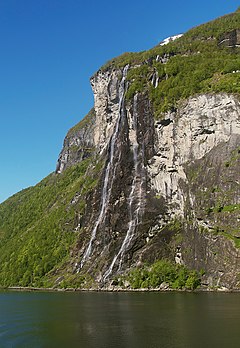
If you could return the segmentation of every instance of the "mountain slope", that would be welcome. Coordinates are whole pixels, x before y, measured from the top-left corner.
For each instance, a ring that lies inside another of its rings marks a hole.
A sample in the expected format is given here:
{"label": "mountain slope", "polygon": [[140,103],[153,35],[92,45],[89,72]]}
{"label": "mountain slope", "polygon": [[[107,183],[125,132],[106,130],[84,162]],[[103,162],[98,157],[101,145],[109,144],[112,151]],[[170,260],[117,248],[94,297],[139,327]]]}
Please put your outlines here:
{"label": "mountain slope", "polygon": [[111,283],[134,287],[145,286],[159,286],[164,279],[177,288],[187,287],[193,288],[199,284],[198,274],[187,270],[195,269],[201,272],[203,284],[209,287],[239,288],[240,205],[239,194],[240,144],[240,12],[238,11],[193,29],[166,45],[159,45],[146,52],[128,53],[114,59],[101,68],[91,79],[95,102],[94,109],[77,125],[68,132],[58,162],[56,171],[37,185],[15,195],[0,205],[0,285],[5,286],[19,285],[23,286],[90,287],[106,286]]}

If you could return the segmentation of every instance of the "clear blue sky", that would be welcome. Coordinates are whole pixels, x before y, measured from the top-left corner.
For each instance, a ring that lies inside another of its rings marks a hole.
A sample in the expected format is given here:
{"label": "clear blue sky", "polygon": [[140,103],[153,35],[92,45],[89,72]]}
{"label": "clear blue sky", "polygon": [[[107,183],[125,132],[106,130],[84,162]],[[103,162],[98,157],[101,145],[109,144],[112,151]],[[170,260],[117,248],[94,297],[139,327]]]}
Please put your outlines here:
{"label": "clear blue sky", "polygon": [[89,0],[0,0],[0,108],[1,122],[0,147],[1,151],[0,188],[0,202],[14,193],[24,188],[35,184],[55,169],[56,162],[67,130],[79,121],[93,105],[93,99],[89,79],[94,72],[108,60],[126,51],[141,51],[152,47],[166,37],[184,32],[192,27],[236,10],[240,4],[237,0],[203,0],[195,2],[188,0],[159,1],[123,0],[119,1],[107,0],[95,1]]}

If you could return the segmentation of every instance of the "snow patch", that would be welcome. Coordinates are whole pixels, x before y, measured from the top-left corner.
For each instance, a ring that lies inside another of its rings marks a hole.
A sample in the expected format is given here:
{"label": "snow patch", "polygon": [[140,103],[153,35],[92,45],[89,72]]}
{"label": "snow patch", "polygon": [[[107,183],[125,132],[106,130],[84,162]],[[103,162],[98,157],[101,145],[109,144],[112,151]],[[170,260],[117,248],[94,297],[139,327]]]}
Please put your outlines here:
{"label": "snow patch", "polygon": [[183,34],[179,34],[177,35],[171,36],[167,38],[162,41],[161,41],[159,45],[162,46],[168,44],[170,42],[174,41],[182,36],[183,36]]}

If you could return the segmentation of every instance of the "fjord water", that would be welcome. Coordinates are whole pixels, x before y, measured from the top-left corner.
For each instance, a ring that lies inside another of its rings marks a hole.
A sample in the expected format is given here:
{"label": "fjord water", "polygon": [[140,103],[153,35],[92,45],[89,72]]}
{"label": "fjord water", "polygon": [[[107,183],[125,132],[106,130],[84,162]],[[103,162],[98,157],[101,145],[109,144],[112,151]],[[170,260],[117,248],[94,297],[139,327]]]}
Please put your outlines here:
{"label": "fjord water", "polygon": [[0,292],[0,348],[6,348],[36,348],[40,347],[47,348],[63,347],[98,348],[222,348],[239,348],[240,336],[240,294],[208,293],[80,293],[14,292]]}

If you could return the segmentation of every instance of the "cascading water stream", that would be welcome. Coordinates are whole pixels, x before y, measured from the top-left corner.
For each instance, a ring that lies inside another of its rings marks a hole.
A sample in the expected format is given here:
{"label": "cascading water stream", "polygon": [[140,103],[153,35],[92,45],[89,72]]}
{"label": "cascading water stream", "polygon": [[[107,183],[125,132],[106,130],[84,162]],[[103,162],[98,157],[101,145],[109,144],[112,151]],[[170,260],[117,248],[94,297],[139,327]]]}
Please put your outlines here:
{"label": "cascading water stream", "polygon": [[[116,123],[115,128],[110,141],[110,147],[109,145],[110,151],[109,160],[105,171],[105,175],[102,189],[101,200],[101,209],[93,229],[91,235],[90,241],[81,261],[79,271],[83,267],[84,263],[88,260],[92,252],[92,244],[96,237],[97,230],[100,224],[105,218],[106,210],[109,200],[111,194],[112,186],[114,180],[116,169],[117,168],[113,169],[114,151],[117,138],[121,121],[124,111],[124,96],[126,88],[125,83],[126,78],[128,69],[128,65],[124,67],[122,78],[119,87],[119,101],[118,118]],[[113,170],[112,177],[110,175]]]}
{"label": "cascading water stream", "polygon": [[128,201],[129,211],[129,218],[128,229],[125,237],[123,241],[120,249],[113,259],[112,263],[108,269],[105,273],[102,279],[105,282],[112,272],[114,266],[118,258],[120,258],[118,269],[120,271],[123,260],[123,257],[131,242],[133,237],[141,215],[143,208],[143,191],[142,187],[143,183],[143,172],[142,174],[143,166],[143,150],[140,146],[138,142],[137,135],[138,131],[137,120],[137,95],[134,96],[133,110],[133,114],[132,127],[134,136],[132,144],[133,152],[133,158],[134,168],[133,170],[134,176],[130,193]]}

